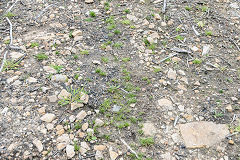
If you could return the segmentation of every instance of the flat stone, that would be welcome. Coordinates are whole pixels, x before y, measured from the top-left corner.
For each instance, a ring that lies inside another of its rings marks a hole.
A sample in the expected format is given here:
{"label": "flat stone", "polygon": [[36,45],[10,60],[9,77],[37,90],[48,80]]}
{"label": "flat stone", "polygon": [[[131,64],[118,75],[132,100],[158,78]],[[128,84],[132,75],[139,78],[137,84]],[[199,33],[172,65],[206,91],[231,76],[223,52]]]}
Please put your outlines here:
{"label": "flat stone", "polygon": [[71,109],[72,111],[78,108],[80,108],[84,106],[82,103],[71,103]]}
{"label": "flat stone", "polygon": [[40,153],[43,149],[43,146],[41,141],[37,139],[35,139],[34,141],[33,139],[33,143],[37,148]]}
{"label": "flat stone", "polygon": [[102,120],[97,118],[95,121],[95,126],[99,126],[100,127],[104,125],[104,121],[102,121]]}
{"label": "flat stone", "polygon": [[60,150],[64,149],[65,148],[67,144],[65,143],[61,143],[57,144],[57,149]]}
{"label": "flat stone", "polygon": [[23,53],[16,52],[12,52],[11,51],[10,56],[13,60],[17,60],[18,59],[24,55]]}
{"label": "flat stone", "polygon": [[158,100],[158,108],[164,108],[166,110],[173,110],[173,106],[172,101],[171,101],[167,99],[163,98],[163,99]]}
{"label": "flat stone", "polygon": [[51,102],[52,103],[57,101],[58,99],[56,95],[51,95],[53,96],[48,96],[49,102]]}
{"label": "flat stone", "polygon": [[102,152],[97,150],[95,155],[95,159],[98,160],[102,160],[104,157]]}
{"label": "flat stone", "polygon": [[57,142],[62,143],[64,143],[69,144],[70,142],[70,138],[68,134],[65,134],[61,135],[61,136],[57,138]]}
{"label": "flat stone", "polygon": [[71,96],[71,93],[67,92],[67,90],[63,89],[58,96],[59,99],[62,99],[67,98]]}
{"label": "flat stone", "polygon": [[82,111],[77,114],[76,119],[79,120],[83,120],[87,115],[87,113],[86,112],[82,110]]}
{"label": "flat stone", "polygon": [[210,45],[204,45],[202,51],[202,55],[205,55],[209,53],[210,49]]}
{"label": "flat stone", "polygon": [[94,150],[98,151],[102,151],[106,149],[106,146],[104,145],[94,145]]}
{"label": "flat stone", "polygon": [[93,3],[95,1],[93,0],[85,0],[85,3]]}
{"label": "flat stone", "polygon": [[216,124],[212,122],[202,121],[198,122],[194,122],[183,124],[179,124],[179,128],[185,144],[187,148],[195,148],[210,147],[218,143],[226,137],[229,133],[227,125],[223,124]]}
{"label": "flat stone", "polygon": [[55,74],[58,72],[53,68],[49,66],[45,66],[43,67],[44,71],[46,71],[48,73]]}
{"label": "flat stone", "polygon": [[157,132],[156,128],[155,128],[154,124],[153,124],[149,122],[145,123],[143,125],[142,131],[143,130],[144,135],[149,136],[154,136]]}
{"label": "flat stone", "polygon": [[74,30],[76,31],[73,31],[72,35],[73,37],[80,36],[82,35],[82,31],[78,30]]}
{"label": "flat stone", "polygon": [[51,79],[52,81],[61,82],[67,82],[68,78],[66,75],[58,74],[54,75],[53,75]]}
{"label": "flat stone", "polygon": [[75,147],[71,145],[67,145],[66,148],[67,157],[69,158],[73,158],[75,154],[74,148]]}
{"label": "flat stone", "polygon": [[36,83],[37,81],[37,79],[32,77],[30,77],[26,80],[30,83]]}
{"label": "flat stone", "polygon": [[86,93],[82,92],[81,91],[81,96],[80,100],[85,104],[87,104],[89,100],[89,97]]}
{"label": "flat stone", "polygon": [[80,151],[81,154],[85,154],[89,149],[90,151],[90,148],[86,142],[81,142]]}
{"label": "flat stone", "polygon": [[88,123],[87,122],[82,125],[82,130],[85,131],[88,129]]}
{"label": "flat stone", "polygon": [[117,156],[118,158],[118,153],[115,152],[111,150],[109,152],[111,160],[116,160]]}
{"label": "flat stone", "polygon": [[7,83],[10,84],[11,83],[19,78],[19,76],[15,76],[7,79]]}
{"label": "flat stone", "polygon": [[44,115],[40,118],[43,122],[44,121],[49,123],[52,122],[55,118],[56,116],[54,114],[48,113]]}
{"label": "flat stone", "polygon": [[175,80],[177,76],[176,71],[175,71],[170,68],[168,71],[167,75],[169,79]]}

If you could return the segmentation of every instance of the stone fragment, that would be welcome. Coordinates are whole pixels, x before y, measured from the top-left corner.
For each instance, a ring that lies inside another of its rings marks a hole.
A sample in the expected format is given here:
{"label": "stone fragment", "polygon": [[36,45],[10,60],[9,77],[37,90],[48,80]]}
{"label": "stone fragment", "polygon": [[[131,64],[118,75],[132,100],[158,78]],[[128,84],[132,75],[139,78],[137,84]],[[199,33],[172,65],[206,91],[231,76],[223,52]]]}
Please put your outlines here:
{"label": "stone fragment", "polygon": [[85,0],[85,3],[93,3],[95,1],[93,0]]}
{"label": "stone fragment", "polygon": [[40,118],[41,120],[49,123],[53,121],[55,118],[56,117],[55,114],[48,113],[44,115]]}
{"label": "stone fragment", "polygon": [[18,59],[24,55],[23,53],[16,52],[12,52],[11,51],[10,56],[13,60],[17,60]]}
{"label": "stone fragment", "polygon": [[72,32],[72,36],[74,37],[83,35],[82,34],[82,31],[78,30],[76,30]]}
{"label": "stone fragment", "polygon": [[210,147],[224,139],[229,133],[227,125],[223,124],[216,124],[212,122],[200,121],[198,122],[193,122],[184,124],[180,124],[179,127],[181,134],[184,140],[184,142],[187,148],[195,148]]}
{"label": "stone fragment", "polygon": [[69,158],[73,158],[75,154],[74,148],[75,147],[71,145],[67,145],[66,148],[67,157]]}
{"label": "stone fragment", "polygon": [[85,104],[87,104],[89,99],[89,97],[86,93],[82,92],[81,91],[81,96],[80,100]]}
{"label": "stone fragment", "polygon": [[97,150],[95,155],[95,159],[98,160],[102,160],[104,157],[102,152]]}
{"label": "stone fragment", "polygon": [[63,89],[58,96],[59,99],[62,99],[67,98],[71,96],[71,93],[67,92],[67,90]]}
{"label": "stone fragment", "polygon": [[88,123],[87,122],[82,125],[82,130],[85,131],[88,129]]}
{"label": "stone fragment", "polygon": [[98,151],[102,151],[106,149],[106,146],[104,145],[94,145],[94,150]]}
{"label": "stone fragment", "polygon": [[102,121],[102,120],[97,118],[95,121],[95,126],[99,126],[100,127],[104,125],[104,121]]}
{"label": "stone fragment", "polygon": [[67,82],[68,78],[66,75],[58,74],[54,75],[53,75],[51,79],[52,81],[59,82]]}
{"label": "stone fragment", "polygon": [[30,77],[26,80],[30,83],[36,83],[37,81],[38,80],[32,77]]}
{"label": "stone fragment", "polygon": [[48,96],[49,102],[51,102],[52,103],[57,101],[58,99],[56,95],[51,95],[53,96]]}
{"label": "stone fragment", "polygon": [[169,79],[175,80],[177,76],[176,71],[174,71],[174,70],[170,68],[168,71],[167,75]]}
{"label": "stone fragment", "polygon": [[19,78],[19,76],[15,76],[7,79],[7,83],[10,84],[11,83]]}
{"label": "stone fragment", "polygon": [[49,66],[45,66],[43,67],[44,71],[46,71],[48,73],[52,74],[56,74],[57,72],[55,69]]}
{"label": "stone fragment", "polygon": [[70,142],[70,138],[68,134],[65,134],[61,135],[61,136],[57,138],[57,142],[62,143],[64,143],[69,144]]}
{"label": "stone fragment", "polygon": [[118,156],[118,153],[115,152],[111,150],[109,152],[111,160],[116,160]]}
{"label": "stone fragment", "polygon": [[33,143],[37,148],[40,153],[43,149],[43,146],[41,141],[37,139],[35,139],[34,141],[33,139]]}
{"label": "stone fragment", "polygon": [[83,104],[81,103],[71,103],[71,109],[72,111],[78,108],[84,107],[83,106]]}
{"label": "stone fragment", "polygon": [[162,108],[162,107],[167,110],[173,110],[173,105],[171,101],[167,99],[163,98],[163,99],[158,100],[158,108]]}
{"label": "stone fragment", "polygon": [[210,45],[204,45],[202,51],[202,55],[205,55],[209,53],[210,49]]}
{"label": "stone fragment", "polygon": [[229,112],[232,112],[233,110],[232,106],[230,104],[226,106],[226,110]]}
{"label": "stone fragment", "polygon": [[143,130],[144,135],[149,136],[153,136],[157,133],[157,129],[155,127],[153,123],[147,122],[148,123],[144,123],[143,126],[142,130]]}
{"label": "stone fragment", "polygon": [[83,120],[87,115],[87,113],[83,110],[77,114],[76,119],[79,120]]}

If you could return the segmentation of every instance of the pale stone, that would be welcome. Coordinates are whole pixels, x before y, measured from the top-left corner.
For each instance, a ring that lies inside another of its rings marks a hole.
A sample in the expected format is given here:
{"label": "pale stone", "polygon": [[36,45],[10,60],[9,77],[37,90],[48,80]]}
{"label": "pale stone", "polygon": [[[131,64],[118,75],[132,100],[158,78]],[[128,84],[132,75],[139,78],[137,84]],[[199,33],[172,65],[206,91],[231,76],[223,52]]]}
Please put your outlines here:
{"label": "pale stone", "polygon": [[72,111],[78,108],[84,107],[83,106],[83,104],[81,103],[71,103],[71,109]]}
{"label": "pale stone", "polygon": [[17,60],[18,59],[24,55],[23,53],[16,52],[12,52],[11,51],[10,56],[13,60]]}
{"label": "pale stone", "polygon": [[49,123],[52,122],[55,118],[56,116],[54,114],[48,113],[44,115],[40,118],[43,122],[44,121]]}
{"label": "pale stone", "polygon": [[161,26],[163,27],[167,26],[166,22],[161,22]]}
{"label": "pale stone", "polygon": [[226,137],[229,133],[227,125],[223,124],[216,124],[212,122],[201,121],[199,122],[193,122],[184,124],[180,124],[179,126],[181,134],[184,140],[184,142],[187,148],[193,148],[210,147],[218,143]]}
{"label": "pale stone", "polygon": [[68,78],[66,75],[58,74],[54,75],[53,75],[51,79],[52,81],[61,82],[67,82]]}
{"label": "pale stone", "polygon": [[232,106],[230,104],[226,106],[226,110],[229,112],[232,112],[233,110]]}
{"label": "pale stone", "polygon": [[43,67],[44,71],[46,71],[47,73],[54,74],[58,72],[53,68],[49,66],[45,66]]}
{"label": "pale stone", "polygon": [[41,141],[37,139],[36,138],[33,142],[33,143],[37,148],[40,153],[43,149],[43,146]]}
{"label": "pale stone", "polygon": [[32,77],[30,77],[26,80],[30,83],[36,83],[37,81],[38,80]]}
{"label": "pale stone", "polygon": [[89,99],[89,97],[86,93],[82,92],[81,91],[81,96],[80,100],[85,104],[87,104]]}
{"label": "pale stone", "polygon": [[59,99],[62,99],[67,98],[71,96],[71,93],[67,92],[67,90],[63,89],[58,96]]}
{"label": "pale stone", "polygon": [[174,70],[170,68],[168,71],[167,75],[169,79],[175,80],[177,76],[176,71],[174,71]]}
{"label": "pale stone", "polygon": [[74,31],[73,30],[72,35],[73,37],[80,36],[82,35],[82,31],[78,30]]}
{"label": "pale stone", "polygon": [[82,111],[77,114],[76,119],[79,120],[83,120],[87,115],[87,113],[86,112],[82,110]]}
{"label": "pale stone", "polygon": [[158,100],[158,108],[162,108],[162,107],[167,110],[173,110],[173,106],[172,101],[171,101],[167,99],[163,98],[163,99]]}
{"label": "pale stone", "polygon": [[52,103],[57,101],[58,99],[56,95],[51,95],[53,96],[48,96],[49,102],[51,102]]}
{"label": "pale stone", "polygon": [[57,149],[60,150],[64,149],[66,147],[66,143],[60,143],[58,144],[57,145]]}
{"label": "pale stone", "polygon": [[102,120],[97,118],[95,121],[95,126],[100,126],[100,127],[104,125],[104,121],[102,121]]}
{"label": "pale stone", "polygon": [[118,153],[115,152],[111,150],[109,152],[111,160],[116,160],[117,156],[118,158]]}
{"label": "pale stone", "polygon": [[88,123],[84,123],[82,126],[82,130],[85,131],[88,129]]}
{"label": "pale stone", "polygon": [[101,151],[105,150],[106,148],[106,146],[104,145],[94,145],[94,150]]}
{"label": "pale stone", "polygon": [[142,131],[143,130],[144,135],[149,136],[153,136],[157,133],[157,129],[155,128],[154,124],[153,124],[149,122],[145,123],[143,125]]}
{"label": "pale stone", "polygon": [[61,135],[61,136],[57,138],[57,142],[69,144],[70,142],[70,138],[68,134],[65,134]]}
{"label": "pale stone", "polygon": [[93,0],[85,0],[85,3],[93,3],[95,1]]}
{"label": "pale stone", "polygon": [[74,148],[75,147],[71,145],[67,145],[66,148],[67,157],[69,158],[73,158],[75,154]]}
{"label": "pale stone", "polygon": [[98,160],[102,160],[104,157],[102,152],[97,150],[95,155],[95,159]]}
{"label": "pale stone", "polygon": [[7,79],[7,83],[10,84],[11,83],[19,78],[19,76],[15,76]]}

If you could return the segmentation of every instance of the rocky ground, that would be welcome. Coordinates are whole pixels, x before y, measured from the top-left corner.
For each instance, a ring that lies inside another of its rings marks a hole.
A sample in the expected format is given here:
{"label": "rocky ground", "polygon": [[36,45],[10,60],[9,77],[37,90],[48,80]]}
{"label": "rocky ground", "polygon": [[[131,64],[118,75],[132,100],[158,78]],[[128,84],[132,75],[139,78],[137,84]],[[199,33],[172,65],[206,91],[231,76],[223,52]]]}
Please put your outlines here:
{"label": "rocky ground", "polygon": [[[43,0],[0,0],[0,58],[4,63],[0,76],[0,159],[56,159],[121,160],[125,159],[142,160],[214,159],[219,160],[240,160],[240,33],[240,4],[238,0],[168,0],[164,9],[164,0],[110,0],[106,1],[90,0],[47,1]],[[9,36],[12,29],[13,35]]]}

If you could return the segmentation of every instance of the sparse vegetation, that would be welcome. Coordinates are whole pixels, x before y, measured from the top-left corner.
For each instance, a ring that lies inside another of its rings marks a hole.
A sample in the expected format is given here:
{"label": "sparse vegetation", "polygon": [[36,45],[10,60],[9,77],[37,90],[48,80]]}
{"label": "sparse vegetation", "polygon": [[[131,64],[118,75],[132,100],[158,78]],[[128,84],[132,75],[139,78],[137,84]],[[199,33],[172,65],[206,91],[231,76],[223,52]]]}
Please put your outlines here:
{"label": "sparse vegetation", "polygon": [[35,58],[40,61],[45,60],[49,59],[48,58],[48,56],[44,53],[40,53],[36,55]]}

